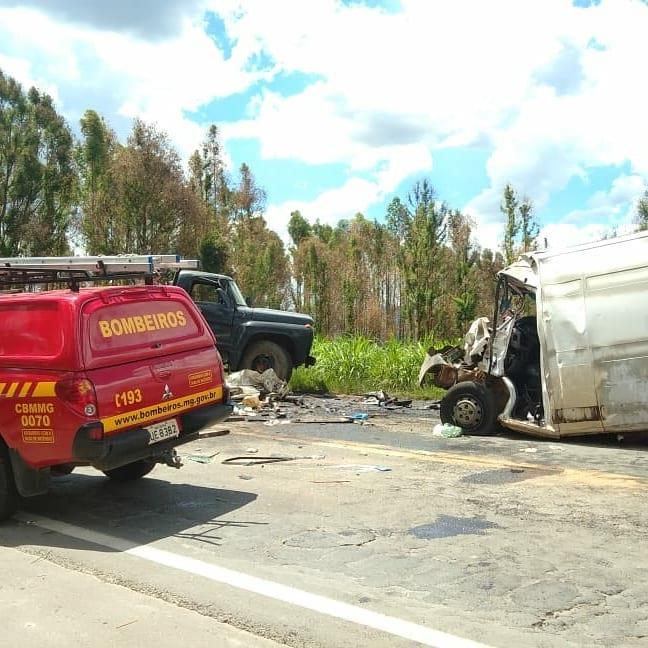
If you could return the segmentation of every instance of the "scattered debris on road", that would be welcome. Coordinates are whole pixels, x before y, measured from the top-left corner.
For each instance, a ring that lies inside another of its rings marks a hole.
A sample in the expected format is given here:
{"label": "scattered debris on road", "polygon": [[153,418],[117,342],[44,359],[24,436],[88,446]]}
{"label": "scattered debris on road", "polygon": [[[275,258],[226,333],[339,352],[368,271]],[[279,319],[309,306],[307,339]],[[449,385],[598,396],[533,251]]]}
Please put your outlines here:
{"label": "scattered debris on road", "polygon": [[221,429],[219,430],[213,430],[203,433],[201,433],[199,439],[203,439],[224,436],[231,434],[229,429]]}
{"label": "scattered debris on road", "polygon": [[211,463],[214,459],[220,452],[219,450],[204,454],[200,453],[188,454],[182,454],[181,457],[184,460],[192,461],[197,463],[206,464]]}
{"label": "scattered debris on road", "polygon": [[232,398],[236,400],[240,394],[249,395],[253,395],[251,391],[244,388],[255,388],[258,394],[273,394],[285,395],[287,392],[287,386],[286,382],[280,379],[272,368],[270,368],[261,373],[250,369],[246,369],[233,373],[229,374],[226,381],[231,390]]}
{"label": "scattered debris on road", "polygon": [[259,394],[249,394],[243,396],[242,400],[242,404],[244,408],[260,409],[262,407],[262,403],[259,397]]}
{"label": "scattered debris on road", "polygon": [[222,461],[222,464],[228,465],[247,466],[253,466],[257,465],[290,461],[296,460],[301,457],[287,456],[252,456],[245,455],[228,458]]}
{"label": "scattered debris on road", "polygon": [[353,464],[352,464],[343,464],[339,465],[332,466],[330,467],[337,469],[354,470],[357,474],[367,472],[389,472],[392,470],[390,467],[382,465]]}
{"label": "scattered debris on road", "polygon": [[433,429],[432,435],[437,437],[452,438],[456,438],[462,436],[463,432],[462,428],[446,423],[442,424],[440,423],[435,425]]}
{"label": "scattered debris on road", "polygon": [[385,391],[381,390],[379,391],[366,393],[363,403],[365,405],[376,405],[388,409],[396,409],[399,407],[411,407],[412,399],[398,399],[394,397],[390,397]]}
{"label": "scattered debris on road", "polygon": [[321,460],[325,459],[325,455],[296,456],[282,455],[261,456],[253,455],[243,455],[239,456],[231,457],[222,461],[223,465],[245,466],[247,467],[266,464],[300,460],[304,459],[315,460]]}

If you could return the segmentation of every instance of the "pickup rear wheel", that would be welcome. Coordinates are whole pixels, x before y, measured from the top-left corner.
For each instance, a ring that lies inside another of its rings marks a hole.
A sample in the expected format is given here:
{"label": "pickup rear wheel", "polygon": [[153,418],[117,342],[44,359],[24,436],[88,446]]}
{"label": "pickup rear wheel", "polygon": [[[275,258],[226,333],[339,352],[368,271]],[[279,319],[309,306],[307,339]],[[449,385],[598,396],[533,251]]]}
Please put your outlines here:
{"label": "pickup rear wheel", "polygon": [[147,460],[139,460],[110,470],[104,471],[104,474],[112,480],[118,482],[125,482],[134,481],[143,477],[150,473],[155,466],[155,462]]}
{"label": "pickup rear wheel", "polygon": [[292,373],[292,360],[285,348],[274,342],[267,340],[262,340],[253,343],[247,348],[242,358],[241,367],[245,369],[251,369],[261,373],[269,368],[273,368],[278,377],[287,382],[289,381]]}
{"label": "pickup rear wheel", "polygon": [[0,438],[0,520],[8,519],[16,510],[19,502],[19,498],[7,449],[2,440]]}

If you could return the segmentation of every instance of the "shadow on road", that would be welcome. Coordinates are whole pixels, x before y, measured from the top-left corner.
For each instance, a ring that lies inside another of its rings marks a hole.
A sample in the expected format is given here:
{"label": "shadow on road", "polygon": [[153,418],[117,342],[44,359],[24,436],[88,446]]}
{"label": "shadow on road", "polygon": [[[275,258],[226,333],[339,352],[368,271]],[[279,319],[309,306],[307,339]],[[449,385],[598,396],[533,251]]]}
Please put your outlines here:
{"label": "shadow on road", "polygon": [[[62,478],[53,479],[50,492],[43,496],[24,500],[21,509],[21,517],[28,519],[30,514],[45,517],[96,532],[119,538],[127,548],[149,543],[168,537],[177,537],[218,547],[225,534],[243,527],[256,526],[263,523],[228,519],[228,515],[254,501],[258,497],[254,493],[167,482],[150,477],[130,484],[117,484],[99,475],[73,474]],[[111,549],[48,531],[38,530],[38,534],[27,533],[24,525],[8,522],[0,527],[0,546],[15,546],[23,544],[36,544],[45,547],[82,548],[105,551]]]}
{"label": "shadow on road", "polygon": [[629,450],[648,450],[648,432],[630,432],[621,434],[611,433],[568,437],[564,437],[557,439],[538,437],[523,434],[509,430],[499,430],[496,436],[514,441],[528,441],[541,444],[545,443],[550,444],[563,444],[577,446],[624,449]]}

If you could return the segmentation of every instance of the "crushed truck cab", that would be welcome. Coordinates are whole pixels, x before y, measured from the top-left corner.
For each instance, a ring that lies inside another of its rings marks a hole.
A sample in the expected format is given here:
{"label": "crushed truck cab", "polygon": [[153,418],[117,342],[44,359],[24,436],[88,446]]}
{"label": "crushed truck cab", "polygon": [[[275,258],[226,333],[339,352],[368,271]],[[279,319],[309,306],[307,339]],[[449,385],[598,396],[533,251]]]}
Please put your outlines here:
{"label": "crushed truck cab", "polygon": [[[115,263],[124,270],[111,272],[105,259],[95,263],[97,270],[79,270],[82,264],[72,259],[28,264],[26,259],[0,260],[0,283],[15,285],[68,281],[70,289],[16,292],[0,295],[0,517],[9,515],[17,504],[17,496],[29,496],[45,493],[51,475],[68,473],[77,465],[93,466],[116,480],[126,481],[146,475],[158,462],[178,466],[175,447],[196,439],[200,430],[227,417],[232,410],[224,383],[223,367],[211,329],[184,290],[173,286],[151,285],[80,287],[86,281],[152,277],[152,271],[134,270],[121,260]],[[60,270],[63,265],[72,270]]]}
{"label": "crushed truck cab", "polygon": [[449,389],[441,403],[441,420],[461,426],[467,432],[486,434],[495,431],[495,423],[516,431],[552,438],[603,433],[626,433],[648,430],[648,231],[556,251],[547,250],[528,254],[498,273],[495,313],[491,321],[482,319],[473,324],[462,349],[429,350],[418,379],[431,372],[437,385]]}

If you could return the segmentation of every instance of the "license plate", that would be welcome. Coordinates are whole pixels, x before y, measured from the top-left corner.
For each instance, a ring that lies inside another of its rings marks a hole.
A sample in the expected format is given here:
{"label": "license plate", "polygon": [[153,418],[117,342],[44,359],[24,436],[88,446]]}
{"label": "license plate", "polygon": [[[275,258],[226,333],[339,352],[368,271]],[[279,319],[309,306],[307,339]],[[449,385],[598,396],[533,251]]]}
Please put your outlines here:
{"label": "license plate", "polygon": [[144,428],[149,434],[149,445],[172,438],[178,437],[180,432],[178,424],[175,419],[170,419],[172,420],[165,421],[147,426]]}

